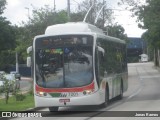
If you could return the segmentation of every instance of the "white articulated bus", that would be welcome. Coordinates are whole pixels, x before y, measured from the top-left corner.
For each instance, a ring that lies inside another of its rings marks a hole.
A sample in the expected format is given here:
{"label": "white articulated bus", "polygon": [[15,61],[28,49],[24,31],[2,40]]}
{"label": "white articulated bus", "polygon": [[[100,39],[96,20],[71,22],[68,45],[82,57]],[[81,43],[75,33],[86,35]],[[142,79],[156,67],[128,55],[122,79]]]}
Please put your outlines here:
{"label": "white articulated bus", "polygon": [[34,85],[34,93],[35,103],[36,107],[49,107],[49,111],[58,111],[59,107],[69,106],[92,105],[102,105],[106,106],[109,100],[115,97],[122,98],[124,93],[128,87],[128,73],[127,69],[126,48],[126,42],[117,38],[111,37],[105,35],[102,30],[93,25],[87,23],[81,22],[76,23],[71,23],[59,24],[47,27],[44,35],[36,36],[33,42],[33,46],[28,48],[28,53],[32,51],[32,61],[30,56],[27,58],[27,62],[28,66],[32,66]]}

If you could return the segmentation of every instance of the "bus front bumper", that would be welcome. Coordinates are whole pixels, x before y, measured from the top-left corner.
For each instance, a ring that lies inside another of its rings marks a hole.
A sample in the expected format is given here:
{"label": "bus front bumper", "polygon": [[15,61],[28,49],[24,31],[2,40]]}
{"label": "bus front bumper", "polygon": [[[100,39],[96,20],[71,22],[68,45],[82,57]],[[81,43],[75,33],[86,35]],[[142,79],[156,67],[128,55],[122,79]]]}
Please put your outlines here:
{"label": "bus front bumper", "polygon": [[64,98],[66,97],[53,98],[41,97],[35,95],[35,107],[55,107],[53,106],[58,107],[73,106],[78,106],[93,105],[99,105],[103,103],[104,102],[103,98],[100,94],[99,92],[94,92],[96,93],[92,93],[91,95],[82,96],[78,97],[66,98],[68,97]]}

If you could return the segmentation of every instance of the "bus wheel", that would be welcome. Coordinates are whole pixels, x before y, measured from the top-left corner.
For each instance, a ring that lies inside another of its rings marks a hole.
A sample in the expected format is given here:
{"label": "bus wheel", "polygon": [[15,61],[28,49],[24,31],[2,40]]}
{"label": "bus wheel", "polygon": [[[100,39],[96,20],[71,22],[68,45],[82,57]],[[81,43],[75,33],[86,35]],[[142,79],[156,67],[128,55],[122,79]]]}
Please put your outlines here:
{"label": "bus wheel", "polygon": [[59,107],[49,107],[49,111],[52,112],[57,112]]}
{"label": "bus wheel", "polygon": [[108,86],[107,86],[105,94],[105,101],[102,105],[103,108],[107,107],[107,106],[109,102],[109,95]]}
{"label": "bus wheel", "polygon": [[120,93],[120,96],[119,94],[118,98],[120,101],[123,97],[123,83],[121,81]]}

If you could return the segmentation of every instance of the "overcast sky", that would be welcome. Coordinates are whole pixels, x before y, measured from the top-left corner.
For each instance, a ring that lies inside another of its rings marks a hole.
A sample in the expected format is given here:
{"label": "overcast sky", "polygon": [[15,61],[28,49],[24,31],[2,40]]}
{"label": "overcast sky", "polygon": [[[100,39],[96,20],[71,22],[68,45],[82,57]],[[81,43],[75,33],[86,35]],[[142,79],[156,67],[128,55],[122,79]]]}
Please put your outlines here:
{"label": "overcast sky", "polygon": [[[19,24],[23,22],[21,21],[27,21],[28,19],[28,9],[25,8],[29,8],[29,13],[31,16],[32,6],[33,6],[36,8],[40,8],[44,6],[44,5],[48,5],[51,7],[55,6],[54,5],[54,0],[7,0],[8,5],[7,3],[6,9],[3,16],[7,17],[8,20],[13,24],[21,25]],[[116,17],[115,22],[117,22],[125,28],[125,33],[130,37],[140,37],[141,35],[141,34],[145,31],[138,28],[136,23],[135,22],[136,19],[131,17],[131,13],[127,11],[115,11],[115,13]],[[58,10],[63,9],[67,9],[67,0],[55,0],[56,4],[56,9]],[[77,3],[79,3],[83,1],[81,0],[70,0],[71,2],[71,11],[75,9],[78,5]],[[116,4],[118,0],[108,0],[109,2],[110,8],[116,9],[115,8]]]}

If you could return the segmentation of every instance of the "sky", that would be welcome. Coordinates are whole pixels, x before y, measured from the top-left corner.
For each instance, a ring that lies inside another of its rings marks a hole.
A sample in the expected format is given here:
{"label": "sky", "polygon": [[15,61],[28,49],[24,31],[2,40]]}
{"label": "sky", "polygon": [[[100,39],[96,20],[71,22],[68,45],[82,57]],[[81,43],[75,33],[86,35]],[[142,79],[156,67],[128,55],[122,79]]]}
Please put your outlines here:
{"label": "sky", "polygon": [[[31,14],[33,7],[38,8],[40,8],[44,6],[45,5],[49,5],[50,7],[54,7],[54,0],[6,0],[7,2],[6,8],[3,15],[4,16],[14,25],[14,24],[19,25],[21,25],[22,21],[27,21],[28,19],[28,15],[32,15]],[[145,31],[137,27],[136,19],[131,17],[131,13],[128,11],[114,11],[115,18],[115,22],[116,22],[124,27],[125,31],[125,32],[128,36],[129,37],[141,37],[141,35]],[[55,0],[56,6],[56,10],[67,9],[67,0]],[[117,1],[119,0],[108,0],[109,8],[114,9],[122,9],[117,7]],[[71,2],[71,12],[79,5],[77,4],[82,2],[82,0],[70,0]]]}

